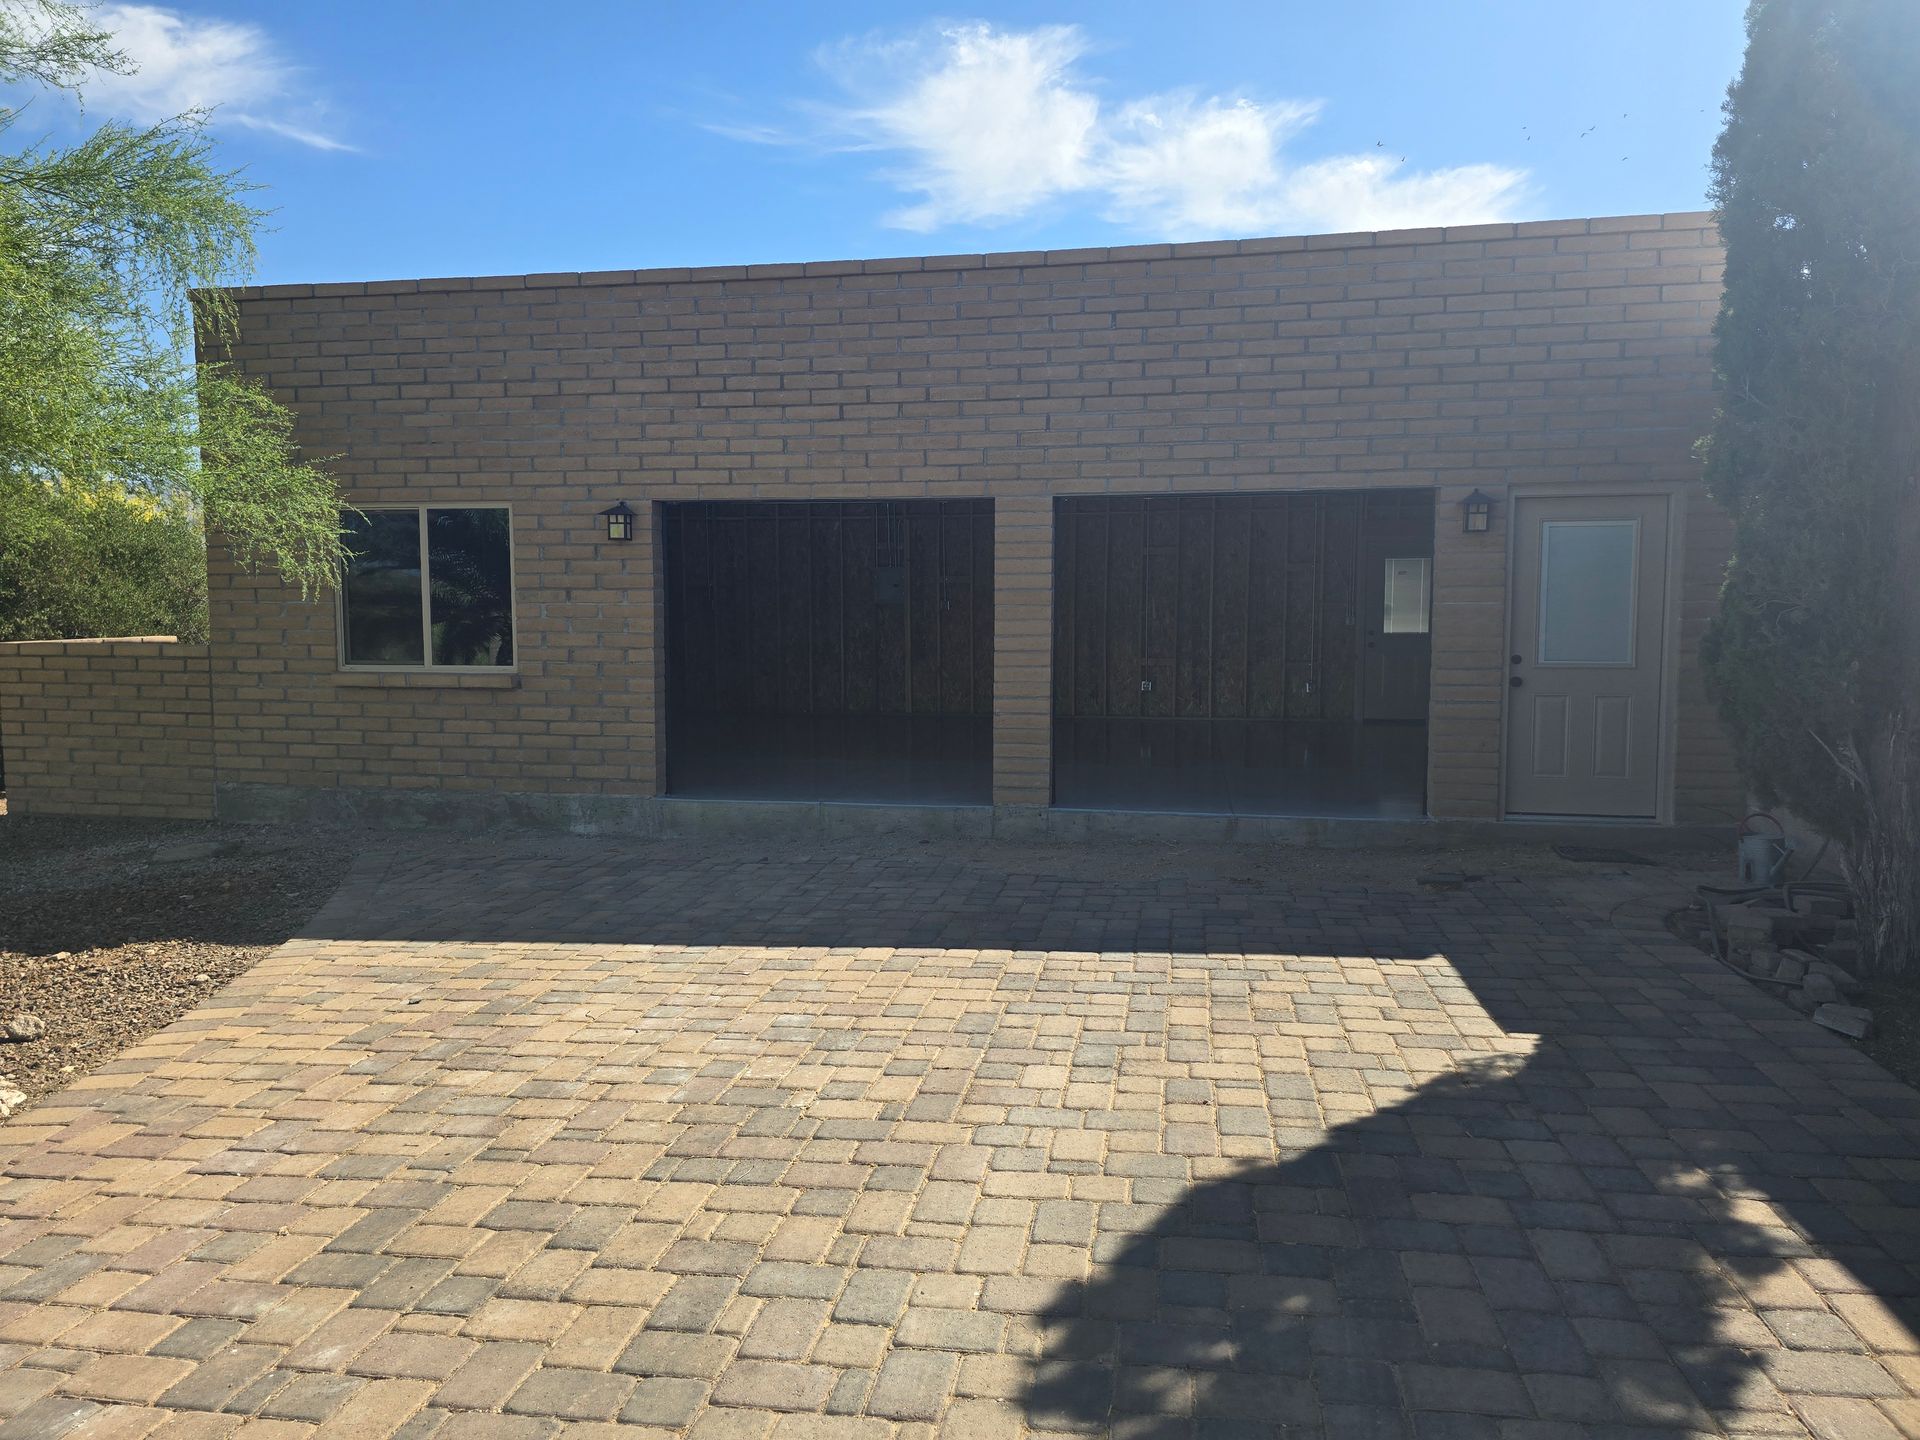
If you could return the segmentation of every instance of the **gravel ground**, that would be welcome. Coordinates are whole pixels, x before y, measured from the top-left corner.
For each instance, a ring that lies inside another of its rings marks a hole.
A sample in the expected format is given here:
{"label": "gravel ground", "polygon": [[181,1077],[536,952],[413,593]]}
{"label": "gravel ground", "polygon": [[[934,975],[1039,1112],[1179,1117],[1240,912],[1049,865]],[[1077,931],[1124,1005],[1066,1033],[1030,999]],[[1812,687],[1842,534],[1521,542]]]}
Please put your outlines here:
{"label": "gravel ground", "polygon": [[366,835],[350,830],[9,816],[0,801],[0,1022],[24,1011],[46,1022],[44,1037],[0,1045],[0,1084],[38,1099],[185,1013],[296,932],[336,888]]}

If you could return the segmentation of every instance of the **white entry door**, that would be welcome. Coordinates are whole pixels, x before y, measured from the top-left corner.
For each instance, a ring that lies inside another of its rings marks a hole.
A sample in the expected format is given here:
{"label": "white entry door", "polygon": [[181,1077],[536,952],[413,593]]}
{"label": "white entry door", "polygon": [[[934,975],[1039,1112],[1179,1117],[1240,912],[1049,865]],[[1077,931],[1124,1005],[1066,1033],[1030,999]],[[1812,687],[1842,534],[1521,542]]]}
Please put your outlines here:
{"label": "white entry door", "polygon": [[1520,498],[1514,505],[1515,547],[1506,738],[1506,809],[1509,814],[1654,818],[1658,810],[1669,508],[1665,495],[1593,498]]}

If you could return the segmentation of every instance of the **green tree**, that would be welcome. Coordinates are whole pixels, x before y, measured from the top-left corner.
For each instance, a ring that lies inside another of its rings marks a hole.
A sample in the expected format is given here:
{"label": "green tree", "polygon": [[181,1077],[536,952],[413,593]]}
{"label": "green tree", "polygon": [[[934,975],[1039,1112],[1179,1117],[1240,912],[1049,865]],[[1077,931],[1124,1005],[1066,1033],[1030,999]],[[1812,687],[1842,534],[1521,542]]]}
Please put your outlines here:
{"label": "green tree", "polygon": [[[39,594],[44,601],[0,607],[53,622],[156,630],[181,615],[175,590],[183,516],[218,529],[242,565],[270,565],[309,594],[336,578],[343,556],[336,489],[322,468],[299,457],[289,412],[226,361],[235,312],[222,287],[250,274],[263,212],[247,201],[254,187],[215,165],[203,114],[190,113],[154,126],[104,123],[77,145],[0,146],[0,502],[9,508],[8,546],[0,552],[0,589]],[[90,72],[125,72],[130,64],[78,8],[55,0],[0,0],[0,84],[82,92]],[[35,567],[82,555],[129,560],[142,541],[151,549],[133,569],[166,580],[143,613],[124,584],[102,580],[97,569],[50,573]],[[119,598],[105,605],[78,595],[54,602],[61,585],[111,584]],[[122,542],[104,548],[97,528],[118,520],[129,526]],[[0,142],[18,127],[22,112],[0,109]]]}
{"label": "green tree", "polygon": [[1715,337],[1723,404],[1706,447],[1709,486],[1735,517],[1735,554],[1705,649],[1707,674],[1747,775],[1765,801],[1783,803],[1838,841],[1859,906],[1869,963],[1886,972],[1915,964],[1920,949],[1920,460],[1920,9],[1912,0],[1751,0],[1745,66],[1730,91],[1713,163],[1713,197],[1726,250],[1726,285]]}
{"label": "green tree", "polygon": [[66,637],[167,634],[202,642],[207,636],[206,554],[199,517],[190,502],[180,497],[148,497],[111,484],[94,487],[0,478],[0,640]]}

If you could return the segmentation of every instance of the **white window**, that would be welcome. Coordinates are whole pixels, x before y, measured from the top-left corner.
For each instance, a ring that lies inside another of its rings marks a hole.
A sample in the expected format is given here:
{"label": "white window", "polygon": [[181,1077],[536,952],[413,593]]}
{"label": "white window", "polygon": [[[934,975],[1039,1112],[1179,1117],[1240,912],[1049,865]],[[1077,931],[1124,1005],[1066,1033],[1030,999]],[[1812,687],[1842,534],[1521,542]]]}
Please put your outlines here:
{"label": "white window", "polygon": [[1430,630],[1430,557],[1385,558],[1384,563],[1384,592],[1382,634],[1427,634]]}
{"label": "white window", "polygon": [[1539,659],[1542,664],[1632,666],[1638,520],[1550,522],[1542,523]]}
{"label": "white window", "polygon": [[342,662],[350,667],[489,669],[515,664],[510,512],[503,506],[455,507],[375,508],[342,517],[351,558],[341,589]]}

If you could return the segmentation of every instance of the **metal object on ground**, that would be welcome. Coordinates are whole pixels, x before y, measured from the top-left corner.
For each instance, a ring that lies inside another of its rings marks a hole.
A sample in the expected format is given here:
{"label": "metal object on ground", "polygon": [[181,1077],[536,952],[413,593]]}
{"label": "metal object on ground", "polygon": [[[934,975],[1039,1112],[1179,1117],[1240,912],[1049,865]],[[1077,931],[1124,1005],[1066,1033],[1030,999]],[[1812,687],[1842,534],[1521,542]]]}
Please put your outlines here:
{"label": "metal object on ground", "polygon": [[[1737,832],[1739,882],[1744,885],[1772,886],[1782,882],[1789,859],[1797,844],[1785,834],[1784,827],[1774,816],[1766,812],[1756,812],[1743,818]],[[1760,820],[1775,826],[1775,833],[1770,834],[1752,829]]]}

